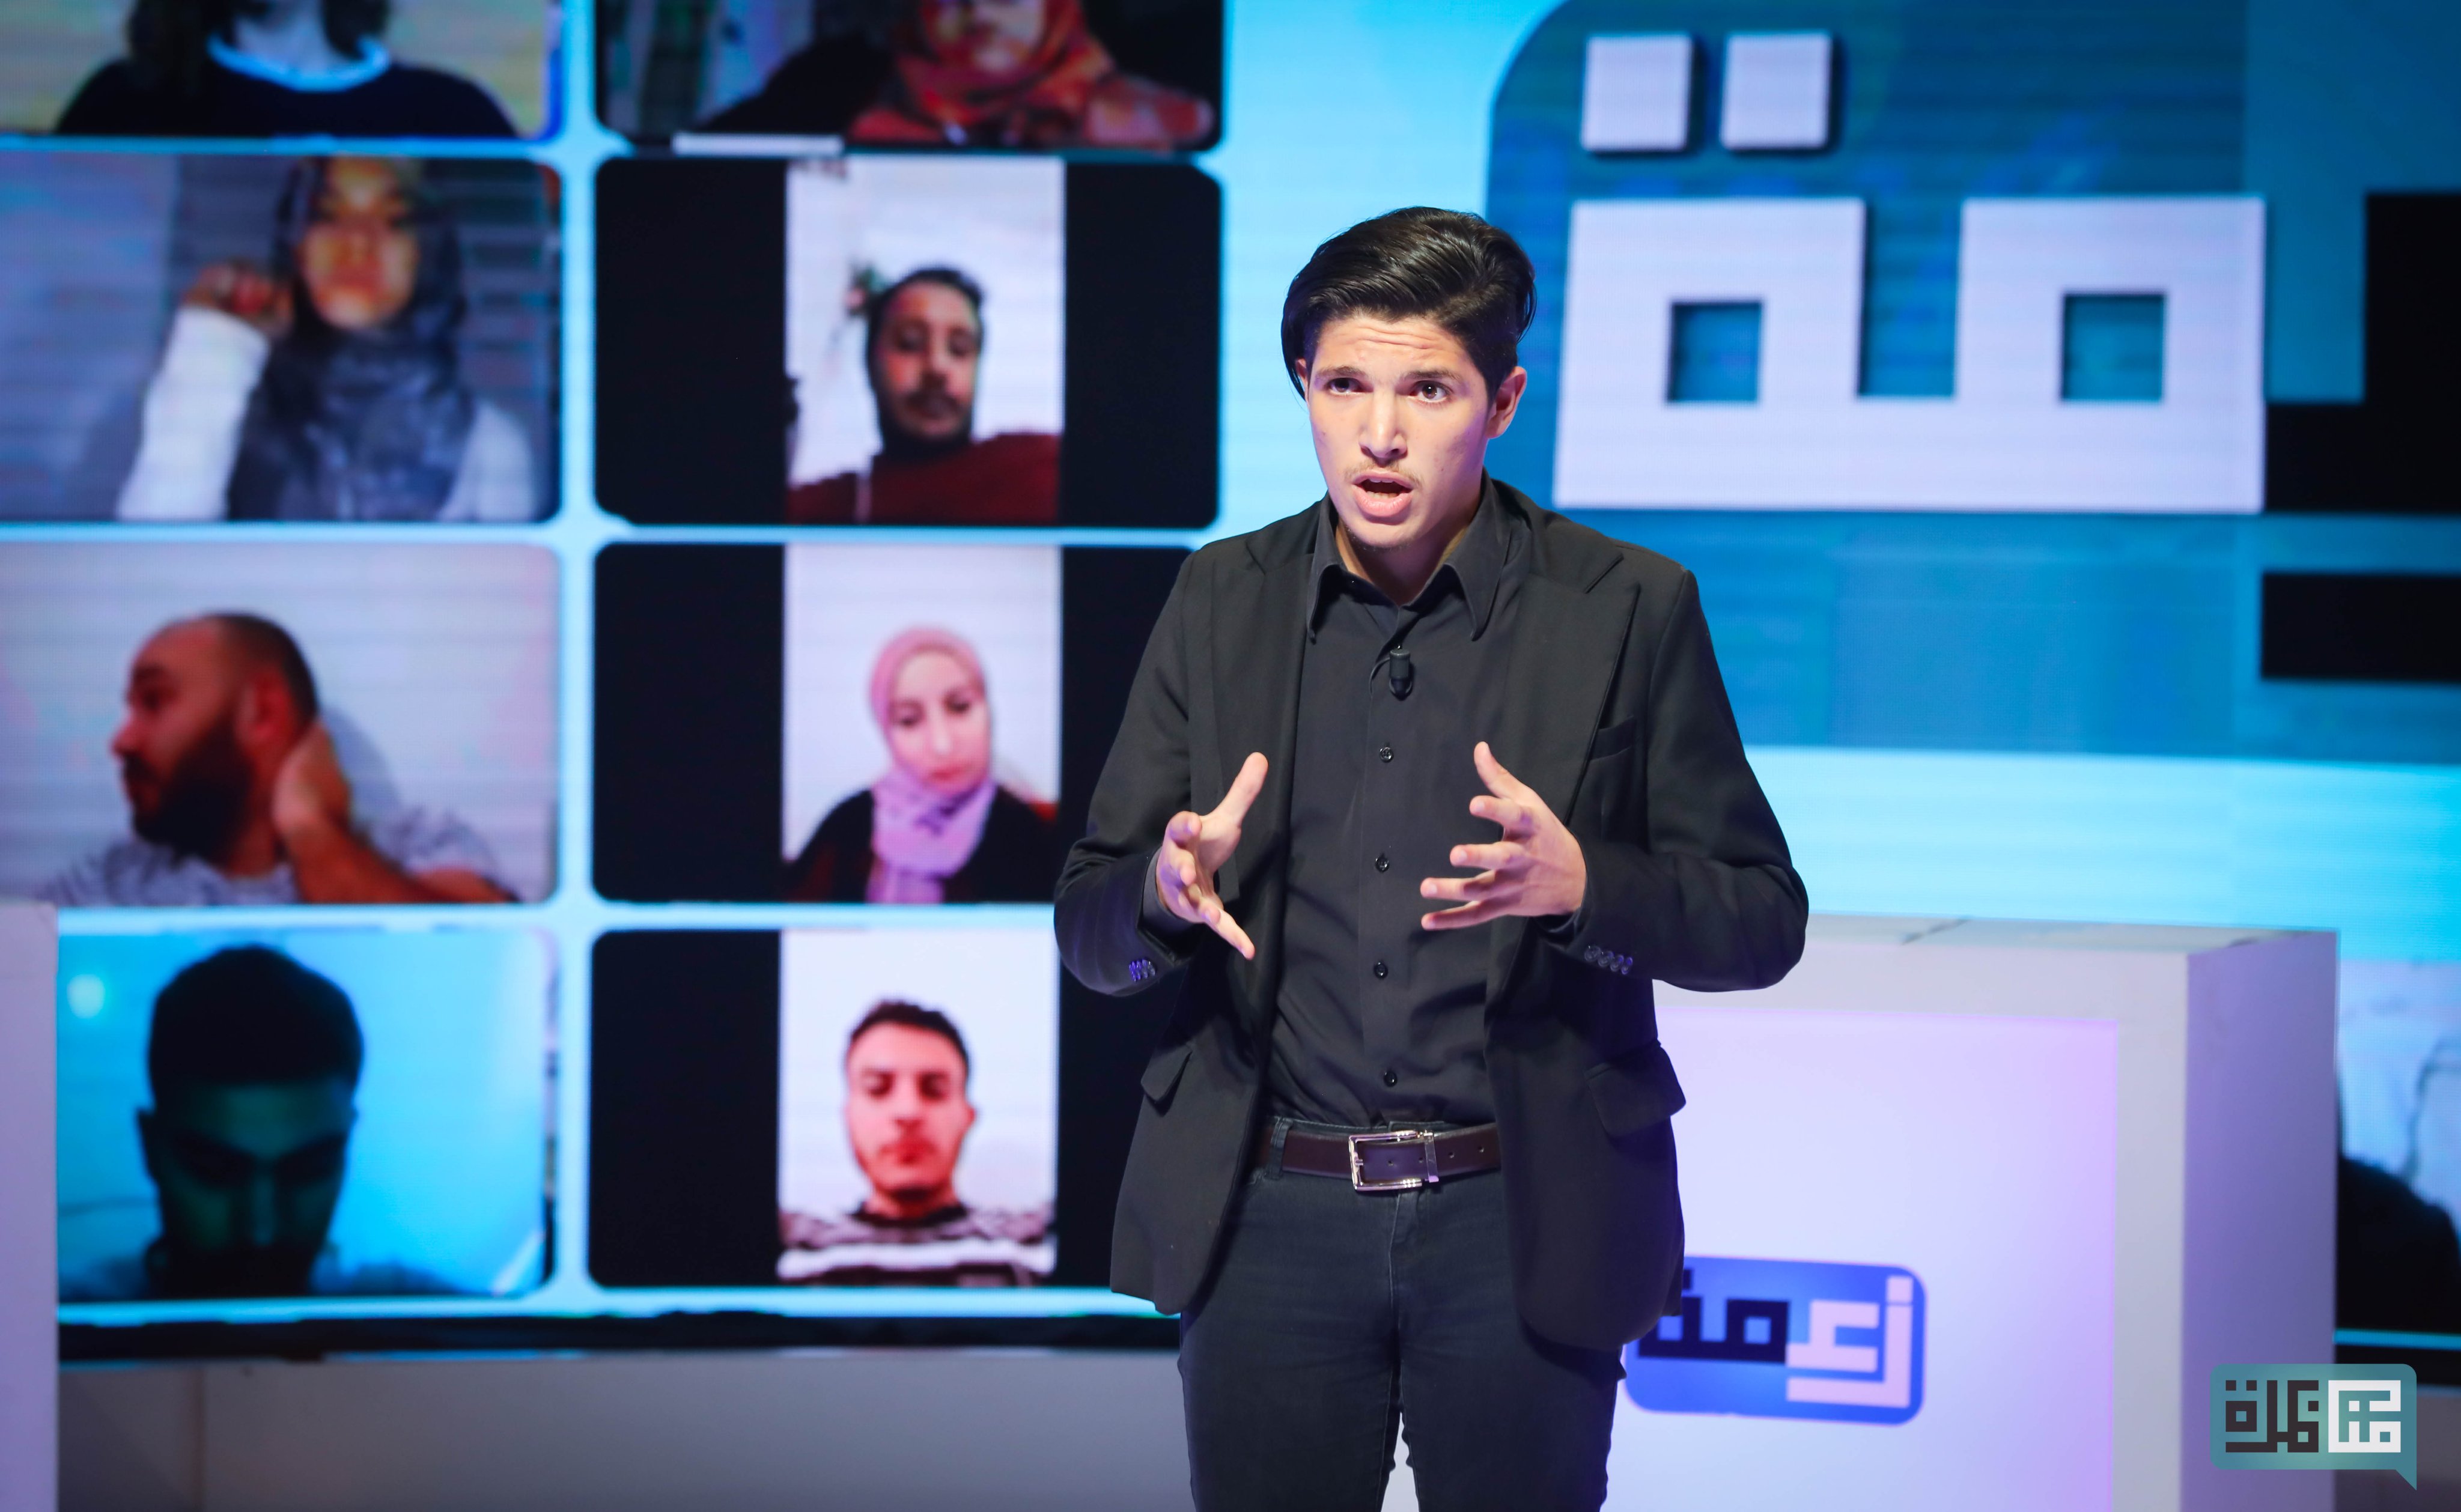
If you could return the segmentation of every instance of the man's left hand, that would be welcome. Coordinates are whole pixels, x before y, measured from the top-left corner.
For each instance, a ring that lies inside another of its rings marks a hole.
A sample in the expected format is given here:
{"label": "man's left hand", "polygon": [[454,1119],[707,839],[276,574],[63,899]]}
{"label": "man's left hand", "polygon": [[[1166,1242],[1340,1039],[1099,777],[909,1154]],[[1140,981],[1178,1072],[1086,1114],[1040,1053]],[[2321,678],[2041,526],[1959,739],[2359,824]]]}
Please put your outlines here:
{"label": "man's left hand", "polygon": [[271,820],[287,846],[293,849],[332,832],[347,833],[350,825],[351,790],[328,731],[321,719],[309,725],[278,769],[271,796]]}
{"label": "man's left hand", "polygon": [[1479,868],[1476,875],[1464,878],[1426,878],[1421,884],[1423,898],[1460,905],[1423,915],[1422,926],[1431,930],[1469,927],[1506,917],[1551,918],[1577,911],[1586,894],[1586,863],[1578,842],[1537,793],[1503,768],[1484,740],[1474,748],[1474,762],[1489,793],[1473,799],[1467,807],[1474,817],[1500,824],[1503,833],[1496,842],[1454,846],[1447,859],[1455,866]]}

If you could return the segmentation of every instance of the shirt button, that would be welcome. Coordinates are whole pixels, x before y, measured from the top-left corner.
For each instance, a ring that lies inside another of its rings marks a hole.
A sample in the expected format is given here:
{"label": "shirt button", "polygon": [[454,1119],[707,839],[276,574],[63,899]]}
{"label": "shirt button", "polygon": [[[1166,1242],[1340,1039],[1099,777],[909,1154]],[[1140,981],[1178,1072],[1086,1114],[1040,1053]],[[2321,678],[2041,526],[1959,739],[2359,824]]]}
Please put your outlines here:
{"label": "shirt button", "polygon": [[1374,976],[1380,979],[1387,978],[1388,973],[1388,968],[1386,963],[1380,959],[1373,963],[1372,969]]}
{"label": "shirt button", "polygon": [[1398,1085],[1398,1076],[1396,1073],[1388,1069],[1383,1073],[1382,1081],[1388,1088]]}
{"label": "shirt button", "polygon": [[1394,748],[1388,744],[1379,746],[1378,755],[1380,760],[1388,763],[1394,759]]}
{"label": "shirt button", "polygon": [[1389,858],[1384,854],[1380,853],[1375,858],[1374,866],[1380,873],[1389,870]]}

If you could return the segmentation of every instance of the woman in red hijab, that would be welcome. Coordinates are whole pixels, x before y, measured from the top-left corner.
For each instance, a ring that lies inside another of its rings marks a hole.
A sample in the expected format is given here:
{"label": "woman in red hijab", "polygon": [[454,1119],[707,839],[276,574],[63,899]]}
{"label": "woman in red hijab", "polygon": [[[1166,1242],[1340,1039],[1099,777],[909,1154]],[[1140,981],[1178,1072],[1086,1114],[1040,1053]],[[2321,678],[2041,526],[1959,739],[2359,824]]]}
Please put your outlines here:
{"label": "woman in red hijab", "polygon": [[1202,143],[1213,134],[1214,109],[1196,96],[1123,72],[1089,30],[1080,0],[916,0],[891,34],[891,72],[873,104],[855,117],[845,136],[856,142],[1050,148],[1077,145],[1168,150]]}

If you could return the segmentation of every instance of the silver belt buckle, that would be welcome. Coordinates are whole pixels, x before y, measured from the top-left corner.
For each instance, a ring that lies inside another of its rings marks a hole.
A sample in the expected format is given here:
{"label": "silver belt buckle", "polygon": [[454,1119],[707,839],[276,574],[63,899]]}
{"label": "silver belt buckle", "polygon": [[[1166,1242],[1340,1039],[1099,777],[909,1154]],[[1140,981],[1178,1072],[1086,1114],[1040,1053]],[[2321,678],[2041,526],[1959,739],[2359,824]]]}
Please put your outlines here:
{"label": "silver belt buckle", "polygon": [[[1440,1182],[1432,1132],[1422,1130],[1395,1130],[1390,1132],[1359,1134],[1347,1136],[1353,1189],[1360,1192],[1407,1190]],[[1371,1180],[1364,1174],[1362,1153],[1363,1148],[1417,1144],[1422,1156],[1420,1174]]]}

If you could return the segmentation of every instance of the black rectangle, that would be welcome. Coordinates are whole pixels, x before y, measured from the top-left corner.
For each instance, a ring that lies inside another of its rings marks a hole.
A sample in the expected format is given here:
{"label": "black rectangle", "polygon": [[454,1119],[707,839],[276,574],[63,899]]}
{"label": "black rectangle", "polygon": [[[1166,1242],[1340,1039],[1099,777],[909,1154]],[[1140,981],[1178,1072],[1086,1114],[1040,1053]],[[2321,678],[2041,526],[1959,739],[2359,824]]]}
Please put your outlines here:
{"label": "black rectangle", "polygon": [[2260,670],[2264,679],[2443,684],[2461,684],[2461,575],[2266,573],[2262,581]]}
{"label": "black rectangle", "polygon": [[657,901],[761,901],[776,897],[780,874],[777,836],[782,786],[783,574],[780,548],[757,546],[654,547],[616,543],[599,553],[595,578],[594,884],[602,896]]}
{"label": "black rectangle", "polygon": [[781,164],[774,161],[613,159],[601,165],[597,178],[596,488],[602,508],[644,523],[779,522],[786,484],[791,392],[784,366],[786,208]]}
{"label": "black rectangle", "polygon": [[780,1246],[777,1219],[780,940],[765,930],[612,933],[599,938],[592,954],[588,1269],[601,1286],[773,1286]]}
{"label": "black rectangle", "polygon": [[1076,164],[1066,179],[1066,359],[1061,452],[1061,518],[1064,524],[1202,527],[1217,514],[1222,226],[1220,187],[1195,169],[1159,170],[1145,165]]}
{"label": "black rectangle", "polygon": [[[786,370],[786,160],[696,158],[610,160],[598,176],[597,490],[601,507],[642,524],[783,522],[794,390]],[[1069,163],[1064,177],[1064,363],[1058,516],[1061,524],[1195,529],[1217,514],[1221,210],[1219,185],[1187,163]]]}

